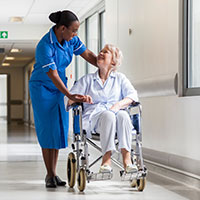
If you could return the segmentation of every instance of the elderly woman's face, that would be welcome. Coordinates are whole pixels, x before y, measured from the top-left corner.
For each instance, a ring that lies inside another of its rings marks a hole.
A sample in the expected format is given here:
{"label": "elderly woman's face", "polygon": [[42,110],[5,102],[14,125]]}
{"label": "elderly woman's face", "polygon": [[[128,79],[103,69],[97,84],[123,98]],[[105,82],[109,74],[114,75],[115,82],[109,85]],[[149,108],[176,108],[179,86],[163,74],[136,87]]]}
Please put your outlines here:
{"label": "elderly woman's face", "polygon": [[103,48],[99,53],[98,57],[97,58],[97,65],[100,67],[110,66],[112,63],[112,55],[111,51],[106,48]]}

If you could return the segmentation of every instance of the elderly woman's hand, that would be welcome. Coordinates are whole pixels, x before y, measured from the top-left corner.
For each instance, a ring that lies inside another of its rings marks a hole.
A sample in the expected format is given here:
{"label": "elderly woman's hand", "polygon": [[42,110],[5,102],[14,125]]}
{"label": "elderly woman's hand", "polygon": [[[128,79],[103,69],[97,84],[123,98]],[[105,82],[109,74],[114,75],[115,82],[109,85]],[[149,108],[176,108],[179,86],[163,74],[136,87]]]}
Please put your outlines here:
{"label": "elderly woman's hand", "polygon": [[116,103],[115,104],[111,106],[110,110],[116,113],[117,112],[121,109],[120,104],[118,102]]}
{"label": "elderly woman's hand", "polygon": [[84,102],[86,103],[93,104],[93,101],[91,96],[87,95],[83,96],[85,97]]}

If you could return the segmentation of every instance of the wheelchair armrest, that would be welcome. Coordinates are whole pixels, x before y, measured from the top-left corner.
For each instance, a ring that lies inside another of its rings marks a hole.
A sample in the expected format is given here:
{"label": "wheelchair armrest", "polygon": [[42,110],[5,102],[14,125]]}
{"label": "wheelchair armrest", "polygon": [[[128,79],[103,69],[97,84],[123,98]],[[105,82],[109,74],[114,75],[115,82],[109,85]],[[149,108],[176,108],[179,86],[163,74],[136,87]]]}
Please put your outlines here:
{"label": "wheelchair armrest", "polygon": [[136,107],[140,105],[140,102],[133,102],[128,106],[135,107]]}
{"label": "wheelchair armrest", "polygon": [[134,102],[127,107],[127,110],[129,114],[130,115],[140,114],[139,113],[141,114],[141,110],[142,110],[140,102]]}

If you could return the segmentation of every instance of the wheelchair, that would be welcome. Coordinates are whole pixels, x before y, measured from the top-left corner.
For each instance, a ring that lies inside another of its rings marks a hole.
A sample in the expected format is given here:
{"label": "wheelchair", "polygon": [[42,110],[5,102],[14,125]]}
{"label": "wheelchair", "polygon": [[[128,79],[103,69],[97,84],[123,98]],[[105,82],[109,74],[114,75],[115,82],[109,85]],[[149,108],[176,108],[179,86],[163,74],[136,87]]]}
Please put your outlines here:
{"label": "wheelchair", "polygon": [[[91,172],[90,168],[97,162],[102,158],[102,155],[95,160],[91,163],[89,163],[88,145],[90,145],[96,149],[101,152],[101,147],[96,144],[94,140],[99,140],[99,133],[93,133],[91,138],[86,137],[86,131],[82,127],[82,120],[83,104],[77,103],[72,105],[73,111],[73,141],[72,146],[73,152],[68,153],[67,166],[67,179],[69,187],[73,188],[75,184],[77,175],[77,182],[78,188],[80,192],[84,191],[86,187],[86,182],[102,180],[109,180],[113,178],[113,173],[111,172],[97,173]],[[137,165],[138,170],[134,172],[127,173],[124,168],[121,162],[117,159],[112,156],[111,158],[112,162],[118,166],[121,170],[120,175],[122,181],[130,181],[130,186],[137,188],[138,191],[143,191],[145,187],[146,183],[147,170],[144,164],[142,154],[142,142],[141,119],[141,112],[142,108],[139,102],[134,102],[136,103],[132,104],[126,109],[130,117],[133,124],[134,128],[132,136],[132,140],[131,159],[133,163]],[[116,146],[118,143],[116,140]]]}

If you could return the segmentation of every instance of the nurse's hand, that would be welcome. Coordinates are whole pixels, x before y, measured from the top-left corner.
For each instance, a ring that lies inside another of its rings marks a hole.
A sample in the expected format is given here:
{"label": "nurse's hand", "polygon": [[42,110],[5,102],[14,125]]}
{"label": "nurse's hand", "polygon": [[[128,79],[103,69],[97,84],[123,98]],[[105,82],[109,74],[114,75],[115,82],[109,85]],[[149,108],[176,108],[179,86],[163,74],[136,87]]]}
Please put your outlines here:
{"label": "nurse's hand", "polygon": [[75,102],[84,102],[85,100],[85,96],[84,95],[74,94],[69,94],[68,97],[69,99]]}

